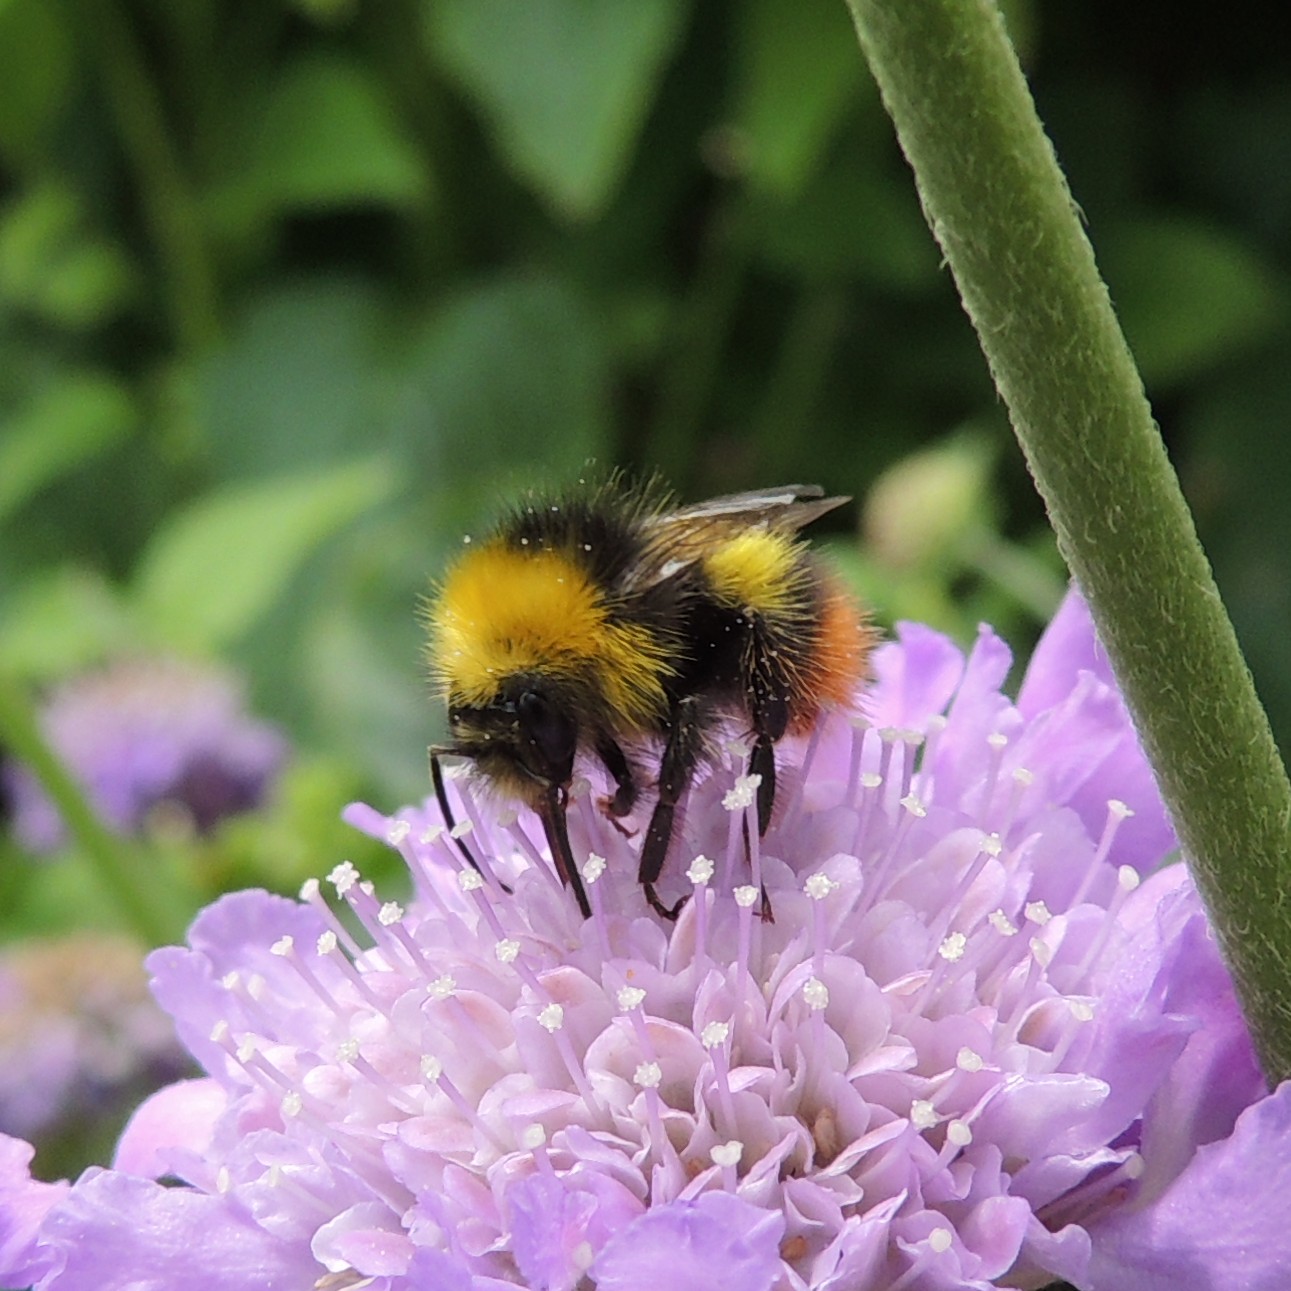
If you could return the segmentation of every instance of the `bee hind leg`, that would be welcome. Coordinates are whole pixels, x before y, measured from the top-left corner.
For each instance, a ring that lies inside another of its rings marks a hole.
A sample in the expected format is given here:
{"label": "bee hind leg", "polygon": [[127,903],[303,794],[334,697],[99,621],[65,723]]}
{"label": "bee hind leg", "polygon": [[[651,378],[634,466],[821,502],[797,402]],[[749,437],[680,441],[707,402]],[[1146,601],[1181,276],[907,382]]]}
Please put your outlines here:
{"label": "bee hind leg", "polygon": [[662,871],[674,830],[677,804],[688,787],[702,748],[702,727],[698,703],[693,698],[679,701],[674,708],[658,775],[659,796],[650,820],[641,854],[638,877],[650,906],[665,919],[676,920],[686,899],[683,895],[672,907],[665,906],[656,894],[655,885]]}
{"label": "bee hind leg", "polygon": [[785,734],[789,719],[789,701],[783,679],[773,672],[754,671],[748,680],[754,741],[749,760],[749,772],[760,777],[756,798],[759,837],[765,835],[771,819],[776,794],[776,770],[774,744]]}
{"label": "bee hind leg", "polygon": [[[749,760],[749,773],[760,778],[756,793],[757,820],[759,837],[764,836],[770,823],[776,792],[776,770],[774,738],[767,730],[762,729],[757,732]],[[764,884],[761,891],[761,907],[760,912],[763,922],[774,923],[774,913]],[[751,868],[751,844],[748,834],[747,817],[744,826],[744,837],[746,856]]]}
{"label": "bee hind leg", "polygon": [[770,736],[764,733],[758,733],[749,760],[749,773],[761,778],[756,793],[757,818],[759,836],[765,835],[770,822],[776,791],[776,768],[774,746]]}

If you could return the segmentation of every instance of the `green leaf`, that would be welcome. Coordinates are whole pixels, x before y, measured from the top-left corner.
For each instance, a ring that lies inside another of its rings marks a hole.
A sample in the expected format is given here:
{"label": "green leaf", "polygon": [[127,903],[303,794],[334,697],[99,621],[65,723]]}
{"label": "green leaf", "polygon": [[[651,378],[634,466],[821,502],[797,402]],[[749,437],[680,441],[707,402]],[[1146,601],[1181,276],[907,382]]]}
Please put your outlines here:
{"label": "green leaf", "polygon": [[1291,755],[1291,672],[1287,666],[1287,644],[1291,637],[1291,507],[1291,457],[1285,450],[1285,428],[1291,421],[1291,368],[1258,352],[1205,384],[1181,409],[1178,440],[1188,453],[1181,467],[1184,486],[1218,582],[1284,756]]}
{"label": "green leaf", "polygon": [[937,248],[922,219],[915,194],[907,179],[886,173],[871,163],[852,156],[849,150],[844,164],[834,164],[814,178],[794,202],[767,197],[753,204],[751,218],[757,256],[775,267],[814,281],[835,282],[842,276],[888,291],[916,295],[935,289],[939,281]]}
{"label": "green leaf", "polygon": [[425,0],[424,9],[433,54],[480,108],[509,164],[563,217],[591,218],[604,207],[622,176],[665,67],[682,30],[685,8],[681,0],[634,0],[629,4],[607,4],[602,0]]}
{"label": "green leaf", "polygon": [[276,287],[255,298],[238,321],[226,345],[208,355],[195,372],[194,417],[206,436],[216,470],[225,478],[307,469],[354,455],[372,442],[375,386],[380,348],[377,335],[378,305],[372,288],[362,280],[327,276]]}
{"label": "green leaf", "polygon": [[793,196],[813,172],[863,79],[863,63],[857,58],[854,32],[845,7],[834,0],[754,0],[737,10],[740,27],[737,43],[737,75],[731,116],[745,154],[745,170],[751,182],[781,196]]}
{"label": "green leaf", "polygon": [[1160,388],[1185,382],[1265,336],[1285,313],[1272,269],[1244,244],[1226,232],[1181,218],[1145,217],[1109,230],[1098,238],[1100,258],[1128,340],[1148,387]]}
{"label": "green leaf", "polygon": [[31,681],[47,681],[80,671],[110,655],[138,646],[138,631],[132,617],[114,590],[92,571],[71,565],[30,577],[3,606],[3,629],[0,633],[0,670]]}
{"label": "green leaf", "polygon": [[45,0],[0,0],[0,157],[15,165],[36,163],[50,131],[66,107],[74,73],[74,50],[69,31],[63,21],[64,7]]}
{"label": "green leaf", "polygon": [[339,598],[333,603],[322,605],[301,636],[301,675],[311,698],[323,746],[341,748],[397,800],[414,799],[428,792],[426,746],[442,735],[442,705],[435,704],[425,675],[411,597],[400,622],[389,624],[356,598]]}
{"label": "green leaf", "polygon": [[39,185],[5,209],[0,225],[0,293],[17,307],[58,325],[77,329],[93,326],[110,318],[128,298],[134,287],[135,273],[123,250],[89,228],[78,195],[57,182]]}
{"label": "green leaf", "polygon": [[608,424],[607,360],[594,315],[558,280],[538,276],[513,276],[485,284],[448,305],[433,321],[409,364],[403,402],[406,408],[404,434],[412,457],[421,459],[418,472],[432,478],[445,472],[495,489],[500,475],[531,482],[535,470],[560,477],[571,475],[603,448]]}
{"label": "green leaf", "polygon": [[292,6],[307,17],[320,25],[336,28],[347,22],[352,18],[357,7],[357,0],[292,0]]}
{"label": "green leaf", "polygon": [[[1284,76],[1251,76],[1233,80],[1201,78],[1178,101],[1177,111],[1172,111],[1168,137],[1171,170],[1186,168],[1189,197],[1197,207],[1224,215],[1226,221],[1258,235],[1264,244],[1285,248],[1286,213],[1291,204],[1291,168],[1286,163],[1286,142],[1291,136],[1291,85]],[[1154,132],[1152,139],[1159,145],[1166,140]]]}
{"label": "green leaf", "polygon": [[424,201],[430,188],[426,162],[404,125],[391,110],[380,85],[365,68],[337,56],[310,54],[297,58],[272,80],[266,99],[247,107],[240,142],[226,162],[226,176],[206,198],[211,219],[227,231],[240,232],[285,212],[326,210],[366,205],[414,206]]}
{"label": "green leaf", "polygon": [[41,488],[126,436],[136,424],[137,414],[129,392],[116,381],[104,375],[83,372],[67,374],[4,419],[4,434],[0,441],[0,520],[7,516]]}
{"label": "green leaf", "polygon": [[309,478],[287,477],[231,486],[203,497],[177,515],[158,532],[144,554],[135,589],[139,608],[165,642],[178,647],[213,650],[227,645],[244,635],[278,599],[303,562],[323,541],[386,496],[392,487],[389,472],[381,458],[349,464]]}

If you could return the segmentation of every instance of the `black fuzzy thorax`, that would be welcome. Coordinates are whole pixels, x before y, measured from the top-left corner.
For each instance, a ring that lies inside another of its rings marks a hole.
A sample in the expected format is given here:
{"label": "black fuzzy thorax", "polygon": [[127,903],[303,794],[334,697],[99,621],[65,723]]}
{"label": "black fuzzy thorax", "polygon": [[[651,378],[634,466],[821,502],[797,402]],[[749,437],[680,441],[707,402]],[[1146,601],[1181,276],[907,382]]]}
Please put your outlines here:
{"label": "black fuzzy thorax", "polygon": [[613,478],[595,485],[549,493],[531,491],[503,518],[497,529],[498,539],[513,550],[556,550],[573,559],[613,602],[630,573],[640,567],[650,548],[648,520],[667,504],[667,494],[651,487],[630,487]]}

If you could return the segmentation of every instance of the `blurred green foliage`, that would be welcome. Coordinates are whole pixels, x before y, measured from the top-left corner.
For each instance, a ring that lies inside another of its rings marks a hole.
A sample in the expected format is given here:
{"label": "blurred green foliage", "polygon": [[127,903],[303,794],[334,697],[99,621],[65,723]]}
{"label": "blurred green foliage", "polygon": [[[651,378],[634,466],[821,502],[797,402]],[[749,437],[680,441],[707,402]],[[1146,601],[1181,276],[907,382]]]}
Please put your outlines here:
{"label": "blurred green foliage", "polygon": [[[884,622],[917,615],[968,639],[984,617],[1025,648],[1062,588],[1062,572],[978,350],[930,236],[840,0],[368,0],[0,0],[0,666],[32,692],[111,654],[148,648],[222,657],[247,672],[257,709],[285,725],[302,752],[295,779],[258,836],[244,825],[194,858],[209,887],[258,880],[289,887],[352,848],[317,819],[359,793],[388,808],[425,792],[425,748],[439,721],[424,681],[415,604],[455,543],[517,485],[570,479],[588,460],[663,473],[686,498],[800,478],[860,496],[897,464],[862,547],[850,522],[823,535]],[[1291,453],[1278,450],[1291,416],[1287,264],[1291,251],[1291,80],[1254,6],[1209,7],[1012,2],[1005,6],[1279,734],[1291,741]],[[10,919],[54,919],[40,894],[7,905]],[[320,850],[284,861],[293,836]]]}

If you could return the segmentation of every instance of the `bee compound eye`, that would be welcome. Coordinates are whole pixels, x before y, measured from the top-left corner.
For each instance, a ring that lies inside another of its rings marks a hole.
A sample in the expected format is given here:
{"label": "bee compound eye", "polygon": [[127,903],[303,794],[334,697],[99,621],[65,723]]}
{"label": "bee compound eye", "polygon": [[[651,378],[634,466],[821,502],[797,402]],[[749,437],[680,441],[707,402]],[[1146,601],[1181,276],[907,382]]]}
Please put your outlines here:
{"label": "bee compound eye", "polygon": [[570,716],[538,691],[524,691],[517,700],[517,713],[530,770],[549,782],[563,783],[571,777],[577,738],[576,725]]}

